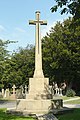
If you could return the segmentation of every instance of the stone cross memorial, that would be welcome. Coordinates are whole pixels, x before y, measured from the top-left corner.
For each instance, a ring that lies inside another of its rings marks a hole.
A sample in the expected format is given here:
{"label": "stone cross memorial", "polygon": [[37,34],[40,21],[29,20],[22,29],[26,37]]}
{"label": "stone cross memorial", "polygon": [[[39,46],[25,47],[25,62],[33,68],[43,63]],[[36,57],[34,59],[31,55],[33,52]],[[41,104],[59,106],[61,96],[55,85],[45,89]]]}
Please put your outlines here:
{"label": "stone cross memorial", "polygon": [[12,88],[13,89],[13,93],[15,96],[16,89],[15,91],[16,87],[14,84]]}
{"label": "stone cross memorial", "polygon": [[38,114],[43,113],[41,114],[48,112],[51,108],[51,102],[50,95],[48,91],[49,85],[49,79],[44,77],[43,71],[42,68],[42,57],[41,44],[41,40],[40,25],[47,25],[47,22],[42,20],[40,20],[40,13],[38,10],[36,13],[36,20],[31,20],[30,19],[29,24],[32,24],[36,26],[35,39],[35,69],[34,73],[33,78],[29,78],[29,85],[28,94],[26,94],[26,99],[21,99],[17,100],[17,110],[25,110],[30,113],[35,113],[37,114],[40,113]]}
{"label": "stone cross memorial", "polygon": [[12,99],[16,99],[16,88],[15,83],[12,88],[12,90],[13,88],[12,93],[10,97]]}

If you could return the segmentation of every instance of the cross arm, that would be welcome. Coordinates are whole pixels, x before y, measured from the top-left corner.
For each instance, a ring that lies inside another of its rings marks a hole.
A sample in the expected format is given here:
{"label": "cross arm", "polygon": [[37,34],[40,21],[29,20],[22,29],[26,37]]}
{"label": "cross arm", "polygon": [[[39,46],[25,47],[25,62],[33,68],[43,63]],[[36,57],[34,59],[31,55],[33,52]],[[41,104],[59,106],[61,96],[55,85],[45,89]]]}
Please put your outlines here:
{"label": "cross arm", "polygon": [[29,20],[29,24],[37,25],[36,24],[34,20]]}
{"label": "cross arm", "polygon": [[41,25],[47,25],[47,21],[43,21],[42,20]]}

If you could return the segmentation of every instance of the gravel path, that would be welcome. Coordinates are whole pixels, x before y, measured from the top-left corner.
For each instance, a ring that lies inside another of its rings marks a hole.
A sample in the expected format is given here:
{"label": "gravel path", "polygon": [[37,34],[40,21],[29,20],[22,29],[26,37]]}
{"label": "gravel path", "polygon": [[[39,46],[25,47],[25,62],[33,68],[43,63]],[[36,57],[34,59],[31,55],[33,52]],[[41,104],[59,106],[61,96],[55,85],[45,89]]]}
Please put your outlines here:
{"label": "gravel path", "polygon": [[80,108],[80,104],[64,104],[63,106],[65,107],[72,108]]}
{"label": "gravel path", "polygon": [[[16,101],[10,101],[4,100],[0,100],[0,108],[16,108]],[[68,104],[66,103],[67,101],[78,100],[80,99],[80,97],[76,98],[73,98],[66,100],[63,101],[63,105],[64,107],[75,108],[80,108],[80,104]]]}
{"label": "gravel path", "polygon": [[0,103],[0,108],[15,108],[16,106],[16,101],[9,101],[1,100]]}

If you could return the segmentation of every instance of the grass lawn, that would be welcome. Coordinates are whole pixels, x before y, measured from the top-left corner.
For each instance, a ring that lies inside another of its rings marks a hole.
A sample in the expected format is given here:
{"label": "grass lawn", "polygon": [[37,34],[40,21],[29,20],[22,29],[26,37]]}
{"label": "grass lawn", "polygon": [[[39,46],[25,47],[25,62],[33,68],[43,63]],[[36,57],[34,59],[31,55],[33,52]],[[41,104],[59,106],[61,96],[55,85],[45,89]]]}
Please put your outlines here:
{"label": "grass lawn", "polygon": [[65,104],[80,104],[80,99],[78,100],[66,101]]}
{"label": "grass lawn", "polygon": [[[61,115],[55,116],[59,119],[57,120],[80,120],[80,108],[76,108],[78,109],[74,109],[74,111],[72,112]],[[10,115],[6,113],[6,109],[0,109],[0,120],[36,120],[30,117],[24,117],[18,116]]]}
{"label": "grass lawn", "polygon": [[60,96],[62,97],[58,97],[64,100],[67,100],[75,98],[80,98],[78,96],[70,97],[64,96]]}
{"label": "grass lawn", "polygon": [[35,120],[33,118],[29,117],[24,117],[18,116],[10,115],[6,113],[6,109],[0,109],[0,120]]}
{"label": "grass lawn", "polygon": [[61,115],[59,115],[57,116],[58,120],[80,120],[80,108],[76,108],[76,109],[73,110],[75,111]]}

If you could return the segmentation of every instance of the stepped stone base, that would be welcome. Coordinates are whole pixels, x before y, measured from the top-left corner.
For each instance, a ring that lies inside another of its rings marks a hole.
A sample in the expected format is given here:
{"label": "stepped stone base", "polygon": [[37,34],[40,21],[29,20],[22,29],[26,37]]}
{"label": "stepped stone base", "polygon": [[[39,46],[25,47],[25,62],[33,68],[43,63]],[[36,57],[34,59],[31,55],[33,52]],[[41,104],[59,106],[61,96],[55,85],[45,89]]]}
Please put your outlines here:
{"label": "stepped stone base", "polygon": [[43,114],[48,113],[51,109],[51,100],[36,100],[28,99],[30,100],[24,99],[17,99],[17,103],[16,110],[25,111],[28,113],[33,114]]}
{"label": "stepped stone base", "polygon": [[36,77],[32,77],[34,78],[30,78],[29,81],[29,91],[28,89],[29,93],[26,95],[26,99],[17,99],[16,102],[17,102],[16,106],[16,110],[19,111],[24,111],[31,114],[43,114],[48,113],[51,109],[51,104],[52,106],[49,92],[48,90],[49,88],[49,79],[47,78],[42,77],[38,78]]}

